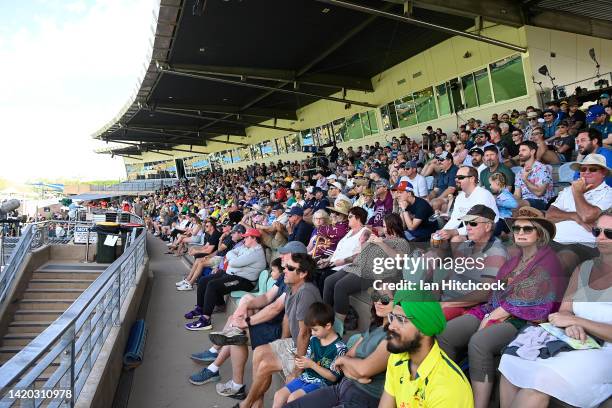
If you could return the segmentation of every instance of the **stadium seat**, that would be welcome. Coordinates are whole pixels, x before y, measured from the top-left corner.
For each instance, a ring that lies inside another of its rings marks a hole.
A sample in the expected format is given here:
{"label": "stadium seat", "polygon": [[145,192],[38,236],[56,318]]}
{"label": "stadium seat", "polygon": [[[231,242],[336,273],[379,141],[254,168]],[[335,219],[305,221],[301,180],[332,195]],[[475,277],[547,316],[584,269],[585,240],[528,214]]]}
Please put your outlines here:
{"label": "stadium seat", "polygon": [[[249,293],[254,296],[258,296],[265,293],[275,282],[271,279],[268,270],[262,270],[259,275],[258,283],[254,289],[250,292],[244,291],[234,291],[230,293],[230,297],[238,303],[238,302],[245,294]],[[272,280],[272,283],[268,288],[269,282]]]}

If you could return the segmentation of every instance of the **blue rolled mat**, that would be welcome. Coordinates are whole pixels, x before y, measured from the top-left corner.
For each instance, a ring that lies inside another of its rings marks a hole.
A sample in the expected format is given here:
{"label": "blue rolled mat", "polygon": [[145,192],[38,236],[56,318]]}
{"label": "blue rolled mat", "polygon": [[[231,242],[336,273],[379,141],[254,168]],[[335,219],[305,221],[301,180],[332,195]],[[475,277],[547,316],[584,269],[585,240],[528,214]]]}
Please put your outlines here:
{"label": "blue rolled mat", "polygon": [[141,364],[143,359],[145,342],[148,330],[143,319],[136,321],[132,326],[126,347],[123,358],[123,361],[125,368],[130,369],[135,368]]}

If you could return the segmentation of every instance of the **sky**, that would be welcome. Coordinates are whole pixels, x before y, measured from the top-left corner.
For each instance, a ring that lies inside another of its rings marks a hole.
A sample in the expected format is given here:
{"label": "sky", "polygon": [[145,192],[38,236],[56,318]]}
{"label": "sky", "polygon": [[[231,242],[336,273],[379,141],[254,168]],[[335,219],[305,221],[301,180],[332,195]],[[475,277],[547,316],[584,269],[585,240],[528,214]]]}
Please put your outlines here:
{"label": "sky", "polygon": [[24,182],[41,178],[93,180],[126,178],[123,159],[104,154],[97,154],[92,151],[106,145],[102,142],[94,140],[90,136],[114,118],[134,94],[143,75],[154,32],[154,23],[159,7],[159,0],[0,0],[0,178],[16,182]]}

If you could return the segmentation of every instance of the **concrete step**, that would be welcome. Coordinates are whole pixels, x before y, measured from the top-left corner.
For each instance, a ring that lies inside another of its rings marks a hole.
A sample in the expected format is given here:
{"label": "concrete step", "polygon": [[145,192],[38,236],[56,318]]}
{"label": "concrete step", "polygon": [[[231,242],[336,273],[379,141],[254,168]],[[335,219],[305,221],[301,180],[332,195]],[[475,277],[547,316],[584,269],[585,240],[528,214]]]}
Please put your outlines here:
{"label": "concrete step", "polygon": [[37,320],[15,321],[10,323],[8,327],[8,333],[35,333],[39,334],[51,324],[55,319],[51,320],[45,320],[41,319]]}
{"label": "concrete step", "polygon": [[44,309],[38,310],[24,309],[20,309],[15,312],[14,317],[14,321],[29,321],[50,320],[55,320],[65,311],[60,309]]}
{"label": "concrete step", "polygon": [[61,271],[38,270],[33,273],[32,279],[79,279],[94,280],[102,273],[91,271],[71,271],[69,270]]}
{"label": "concrete step", "polygon": [[65,311],[74,301],[73,299],[22,299],[18,304],[18,310],[41,310],[52,309]]}
{"label": "concrete step", "polygon": [[83,289],[39,289],[29,288],[24,291],[23,299],[72,299],[73,301],[78,298],[83,291]]}
{"label": "concrete step", "polygon": [[23,347],[30,343],[31,341],[39,335],[39,333],[7,333],[2,340],[2,346],[18,346]]}
{"label": "concrete step", "polygon": [[31,279],[28,288],[31,289],[61,289],[65,288],[70,289],[81,289],[83,290],[89,287],[93,281],[93,279],[89,280],[85,279]]}

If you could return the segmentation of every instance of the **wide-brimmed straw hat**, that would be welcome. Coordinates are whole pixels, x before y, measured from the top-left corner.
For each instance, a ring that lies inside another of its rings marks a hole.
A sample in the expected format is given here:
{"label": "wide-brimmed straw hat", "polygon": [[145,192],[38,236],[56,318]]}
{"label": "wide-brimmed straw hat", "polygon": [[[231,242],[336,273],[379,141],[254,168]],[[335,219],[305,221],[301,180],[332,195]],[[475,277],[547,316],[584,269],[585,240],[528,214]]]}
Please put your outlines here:
{"label": "wide-brimmed straw hat", "polygon": [[576,162],[569,166],[572,170],[579,171],[580,167],[586,165],[595,165],[603,168],[607,170],[607,176],[609,176],[612,172],[611,168],[607,166],[606,160],[604,156],[599,154],[592,153],[588,155],[584,158],[582,162]]}
{"label": "wide-brimmed straw hat", "polygon": [[340,199],[341,200],[336,200],[333,207],[330,206],[326,208],[330,210],[330,211],[346,215],[348,215],[350,210],[352,206],[352,204],[348,201]]}
{"label": "wide-brimmed straw hat", "polygon": [[523,207],[518,209],[515,217],[510,218],[506,218],[506,221],[511,228],[516,220],[525,220],[537,222],[539,224],[549,233],[551,241],[555,237],[556,233],[556,228],[555,224],[544,217],[544,213],[536,208],[530,207]]}

